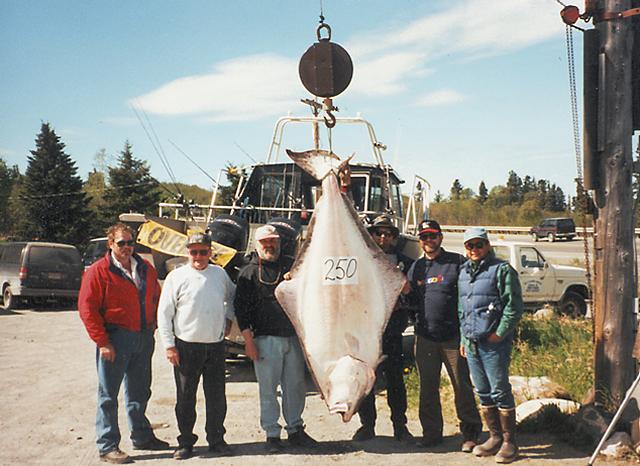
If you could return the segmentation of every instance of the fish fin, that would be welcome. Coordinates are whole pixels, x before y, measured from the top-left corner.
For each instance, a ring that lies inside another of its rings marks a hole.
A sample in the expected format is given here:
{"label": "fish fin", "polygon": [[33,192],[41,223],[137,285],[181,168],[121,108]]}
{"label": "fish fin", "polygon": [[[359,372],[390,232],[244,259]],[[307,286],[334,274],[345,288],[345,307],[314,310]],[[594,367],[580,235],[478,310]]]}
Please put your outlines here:
{"label": "fish fin", "polygon": [[343,161],[334,153],[324,150],[318,150],[314,149],[302,152],[296,152],[286,149],[287,155],[300,167],[306,172],[318,180],[322,180],[331,172],[337,173],[355,154]]}

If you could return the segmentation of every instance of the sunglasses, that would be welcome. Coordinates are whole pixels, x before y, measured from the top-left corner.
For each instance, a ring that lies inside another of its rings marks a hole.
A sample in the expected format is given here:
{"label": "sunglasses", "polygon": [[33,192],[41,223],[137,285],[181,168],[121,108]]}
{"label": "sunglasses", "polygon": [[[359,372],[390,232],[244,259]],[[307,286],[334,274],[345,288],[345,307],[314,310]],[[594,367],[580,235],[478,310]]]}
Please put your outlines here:
{"label": "sunglasses", "polygon": [[120,248],[124,247],[125,245],[131,247],[135,245],[135,240],[133,239],[129,240],[121,240],[114,243]]}
{"label": "sunglasses", "polygon": [[465,249],[469,250],[478,249],[482,249],[485,247],[486,243],[485,241],[480,241],[476,242],[471,242],[465,243]]}
{"label": "sunglasses", "polygon": [[437,239],[440,235],[437,233],[426,233],[419,236],[419,239],[424,241],[425,240],[432,240]]}
{"label": "sunglasses", "polygon": [[203,257],[208,255],[210,251],[210,249],[190,249],[189,252],[190,255],[194,257],[199,256],[203,256]]}
{"label": "sunglasses", "polygon": [[379,236],[384,236],[391,237],[389,236],[395,237],[395,235],[392,231],[386,230],[374,230],[373,233],[374,235]]}

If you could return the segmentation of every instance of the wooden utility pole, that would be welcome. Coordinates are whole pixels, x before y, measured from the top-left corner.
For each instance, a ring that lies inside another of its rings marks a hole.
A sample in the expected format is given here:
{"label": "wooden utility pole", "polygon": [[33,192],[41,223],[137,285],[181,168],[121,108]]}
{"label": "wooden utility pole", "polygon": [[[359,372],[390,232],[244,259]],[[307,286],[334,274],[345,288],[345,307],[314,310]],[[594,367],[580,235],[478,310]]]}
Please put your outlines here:
{"label": "wooden utility pole", "polygon": [[[632,134],[632,80],[633,22],[631,18],[615,17],[617,13],[632,9],[632,0],[599,0],[588,2],[593,8],[594,23],[599,35],[597,93],[597,148],[593,156],[593,167],[597,172],[594,201],[596,206],[594,246],[595,250],[595,284],[594,288],[595,326],[595,377],[596,401],[610,407],[619,405],[634,379],[634,364],[632,353],[636,323],[634,316],[634,229],[635,223],[632,190]],[[585,57],[585,62],[592,61],[594,57]]]}

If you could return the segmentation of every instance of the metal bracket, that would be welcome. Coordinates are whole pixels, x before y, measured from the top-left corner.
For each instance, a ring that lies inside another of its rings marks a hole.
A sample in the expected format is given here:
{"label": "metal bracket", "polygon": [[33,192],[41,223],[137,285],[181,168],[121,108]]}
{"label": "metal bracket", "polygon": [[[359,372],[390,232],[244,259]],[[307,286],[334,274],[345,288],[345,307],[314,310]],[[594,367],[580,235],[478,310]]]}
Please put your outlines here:
{"label": "metal bracket", "polygon": [[605,11],[600,14],[598,19],[606,21],[611,20],[618,19],[622,19],[626,18],[640,14],[640,8],[634,8],[619,12],[609,12]]}

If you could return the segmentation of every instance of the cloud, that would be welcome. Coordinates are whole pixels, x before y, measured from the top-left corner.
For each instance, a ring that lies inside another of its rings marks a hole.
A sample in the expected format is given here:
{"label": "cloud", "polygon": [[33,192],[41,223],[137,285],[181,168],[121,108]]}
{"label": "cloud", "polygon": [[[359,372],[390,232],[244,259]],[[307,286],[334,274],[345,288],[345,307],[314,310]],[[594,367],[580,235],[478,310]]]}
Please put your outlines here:
{"label": "cloud", "polygon": [[415,106],[429,107],[445,105],[458,103],[466,100],[466,97],[454,90],[444,89],[420,96],[416,101]]}
{"label": "cloud", "polygon": [[[355,63],[353,79],[349,89],[351,95],[370,97],[396,95],[409,91],[416,80],[432,73],[438,60],[475,60],[490,56],[507,53],[542,42],[563,32],[556,5],[553,1],[527,0],[468,0],[457,2],[454,6],[420,17],[405,25],[384,24],[379,30],[353,37],[345,46]],[[216,64],[211,72],[179,78],[145,94],[131,99],[129,103],[150,113],[161,115],[195,115],[199,121],[214,122],[254,120],[284,114],[301,96],[308,95],[298,79],[297,66],[298,60],[271,53],[236,58]],[[465,96],[446,90],[423,96],[419,104],[427,106],[460,102]]]}
{"label": "cloud", "polygon": [[181,115],[185,114],[202,115],[206,121],[224,121],[251,120],[282,113],[296,100],[303,90],[297,75],[297,61],[273,54],[262,54],[238,58],[223,62],[215,66],[212,73],[185,77],[174,80],[149,93],[130,100],[130,104],[147,112],[162,115]]}

